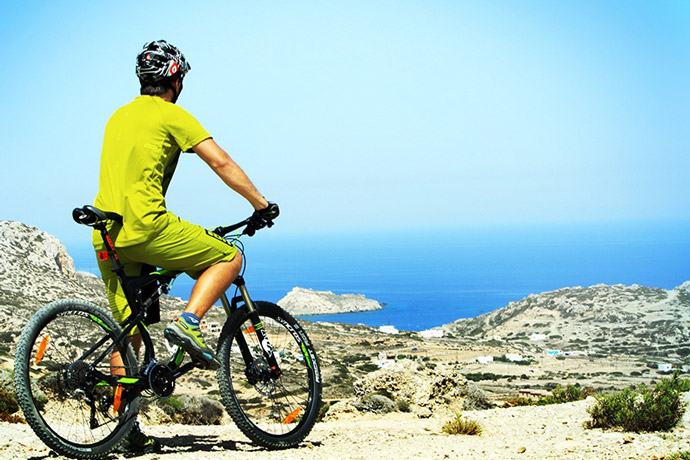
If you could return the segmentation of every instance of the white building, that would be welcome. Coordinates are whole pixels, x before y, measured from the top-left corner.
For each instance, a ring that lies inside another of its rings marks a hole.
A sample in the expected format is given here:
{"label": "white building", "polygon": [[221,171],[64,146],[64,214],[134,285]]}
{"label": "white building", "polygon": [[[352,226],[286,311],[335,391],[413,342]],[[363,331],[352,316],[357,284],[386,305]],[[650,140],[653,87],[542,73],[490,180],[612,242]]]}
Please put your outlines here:
{"label": "white building", "polygon": [[218,333],[222,330],[220,323],[216,322],[213,322],[209,323],[204,319],[203,318],[200,322],[200,327],[201,331],[212,333]]}
{"label": "white building", "polygon": [[508,360],[512,362],[518,361],[522,361],[525,359],[519,354],[505,354],[505,358]]}
{"label": "white building", "polygon": [[530,335],[530,341],[543,341],[547,339],[547,335],[545,334],[540,334],[535,332]]}
{"label": "white building", "polygon": [[398,331],[394,326],[390,325],[384,325],[379,327],[380,332],[386,333],[389,334],[394,334],[394,335],[399,333],[399,329]]}
{"label": "white building", "polygon": [[476,358],[477,362],[483,364],[487,364],[493,362],[493,356],[480,356]]}
{"label": "white building", "polygon": [[443,337],[444,333],[445,332],[441,329],[432,329],[428,330],[425,330],[420,332],[420,336],[427,338],[439,338]]}
{"label": "white building", "polygon": [[662,364],[658,364],[658,371],[667,372],[672,370],[673,365],[672,364],[664,363],[660,363]]}
{"label": "white building", "polygon": [[375,365],[382,369],[391,368],[395,366],[395,358],[393,355],[389,355],[385,352],[380,352],[377,359],[373,361]]}

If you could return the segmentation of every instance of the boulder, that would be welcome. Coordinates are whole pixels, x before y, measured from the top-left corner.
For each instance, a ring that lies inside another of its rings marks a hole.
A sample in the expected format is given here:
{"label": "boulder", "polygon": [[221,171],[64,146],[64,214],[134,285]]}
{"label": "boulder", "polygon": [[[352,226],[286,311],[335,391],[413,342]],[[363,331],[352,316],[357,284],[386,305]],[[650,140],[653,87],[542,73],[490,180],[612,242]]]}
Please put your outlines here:
{"label": "boulder", "polygon": [[456,402],[467,395],[467,380],[461,375],[459,366],[451,365],[439,365],[432,369],[410,360],[404,360],[397,363],[393,366],[370,373],[354,383],[354,391],[360,400],[369,395],[383,394],[390,395],[391,399],[398,400],[402,399],[411,405],[410,409],[419,416],[426,417],[431,415],[431,409],[443,405],[448,405]]}

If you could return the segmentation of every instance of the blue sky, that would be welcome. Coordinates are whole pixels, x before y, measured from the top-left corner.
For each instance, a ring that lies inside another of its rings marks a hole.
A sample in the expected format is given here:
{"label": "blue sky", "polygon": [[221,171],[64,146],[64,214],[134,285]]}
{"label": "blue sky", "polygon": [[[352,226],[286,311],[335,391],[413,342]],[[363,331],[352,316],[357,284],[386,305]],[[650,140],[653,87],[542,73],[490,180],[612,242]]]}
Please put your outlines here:
{"label": "blue sky", "polygon": [[[267,198],[281,204],[280,228],[286,233],[406,229],[417,227],[469,227],[626,221],[690,221],[690,128],[690,2],[585,1],[571,2],[354,1],[330,2],[3,2],[0,8],[3,104],[0,116],[3,138],[0,218],[33,224],[67,241],[85,236],[69,218],[72,207],[93,202],[96,192],[103,127],[113,111],[139,94],[133,60],[145,41],[162,38],[180,47],[193,66],[178,104],[190,111],[241,166]],[[241,219],[252,209],[227,189],[198,158],[190,154],[182,160],[168,196],[168,208],[188,220],[209,226]]]}

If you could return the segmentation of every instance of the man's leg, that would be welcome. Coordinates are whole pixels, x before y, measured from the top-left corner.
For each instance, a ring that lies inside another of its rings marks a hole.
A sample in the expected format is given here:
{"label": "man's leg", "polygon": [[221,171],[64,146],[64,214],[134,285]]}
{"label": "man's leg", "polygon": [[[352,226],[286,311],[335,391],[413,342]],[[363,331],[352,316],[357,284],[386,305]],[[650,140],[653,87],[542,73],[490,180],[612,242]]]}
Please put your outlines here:
{"label": "man's leg", "polygon": [[208,369],[217,369],[220,365],[213,352],[206,344],[202,336],[200,328],[200,319],[229,287],[241,269],[242,261],[239,251],[231,261],[221,262],[213,265],[206,269],[199,277],[193,289],[191,297],[187,307],[165,330],[165,337],[171,342],[180,346],[191,355],[193,359],[204,362]]}
{"label": "man's leg", "polygon": [[[126,300],[123,289],[113,269],[112,261],[108,259],[104,260],[97,259],[100,272],[107,292],[108,300],[114,320],[119,323],[125,320],[131,313],[131,309]],[[136,276],[141,273],[142,263],[132,261],[120,254],[119,259],[124,269],[127,276]],[[111,374],[116,375],[126,375],[122,358],[119,351],[115,351],[111,356]],[[129,339],[134,349],[135,355],[138,359],[142,341],[137,326],[129,333]],[[105,247],[100,242],[95,248],[96,253],[101,253],[105,251]]]}
{"label": "man's leg", "polygon": [[[111,356],[111,375],[126,375],[126,371],[124,368],[124,362],[119,351],[114,351]],[[139,353],[141,346],[142,342],[141,333],[136,333],[135,335],[129,336],[130,343],[132,344],[137,360],[139,359]]]}
{"label": "man's leg", "polygon": [[201,319],[205,314],[215,303],[237,277],[242,267],[242,259],[241,255],[238,251],[233,260],[212,265],[203,272],[196,282],[193,289],[187,306],[185,312],[195,315]]}
{"label": "man's leg", "polygon": [[237,276],[242,266],[242,258],[237,248],[211,232],[182,220],[169,213],[165,216],[169,221],[167,227],[152,240],[123,249],[131,259],[171,270],[185,271],[192,277],[197,279],[185,311],[178,315],[165,330],[165,337],[172,343],[180,346],[195,360],[203,362],[210,369],[216,369],[220,366],[212,350],[206,345],[200,330],[200,320]]}

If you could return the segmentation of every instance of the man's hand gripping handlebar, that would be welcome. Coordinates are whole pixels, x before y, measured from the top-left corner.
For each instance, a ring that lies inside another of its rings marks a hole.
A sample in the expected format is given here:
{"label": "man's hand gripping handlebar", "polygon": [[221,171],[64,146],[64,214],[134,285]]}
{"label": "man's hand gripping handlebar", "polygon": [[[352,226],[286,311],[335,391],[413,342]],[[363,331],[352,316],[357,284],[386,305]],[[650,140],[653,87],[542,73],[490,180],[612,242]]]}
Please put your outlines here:
{"label": "man's hand gripping handlebar", "polygon": [[254,235],[256,231],[266,227],[273,227],[273,221],[279,214],[279,208],[277,204],[269,202],[268,206],[260,210],[256,210],[248,220],[247,226],[243,232],[250,237]]}
{"label": "man's hand gripping handlebar", "polygon": [[242,233],[251,237],[259,230],[265,227],[270,227],[273,225],[273,221],[280,213],[278,205],[270,202],[268,206],[260,210],[256,210],[251,216],[243,221],[233,225],[225,227],[218,227],[213,230],[213,232],[222,237],[229,233],[242,227],[246,226]]}

